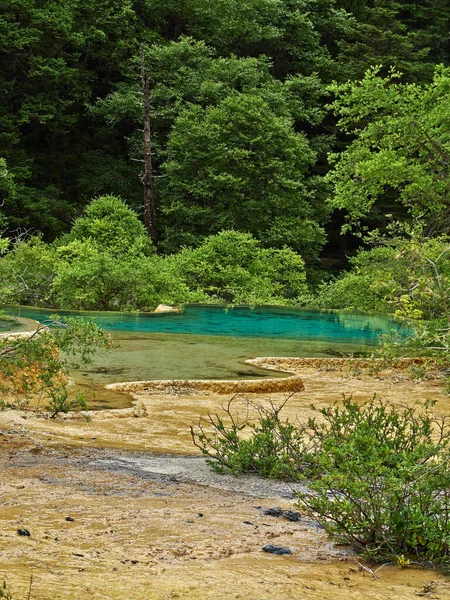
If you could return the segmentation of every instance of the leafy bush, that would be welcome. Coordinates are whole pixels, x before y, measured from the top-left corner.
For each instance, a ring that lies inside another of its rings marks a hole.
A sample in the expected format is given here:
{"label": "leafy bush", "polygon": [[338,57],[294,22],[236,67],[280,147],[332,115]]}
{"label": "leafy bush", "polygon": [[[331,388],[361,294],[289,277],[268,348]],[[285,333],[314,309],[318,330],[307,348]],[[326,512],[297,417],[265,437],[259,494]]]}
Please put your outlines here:
{"label": "leafy bush", "polygon": [[446,418],[436,418],[427,405],[420,411],[413,408],[396,409],[385,404],[372,402],[360,406],[346,398],[343,408],[335,407],[321,411],[325,421],[312,423],[312,432],[320,441],[322,450],[317,456],[317,472],[321,474],[310,485],[310,492],[300,495],[299,505],[308,514],[317,520],[338,540],[348,543],[371,559],[428,562],[447,565],[450,561],[450,523],[448,517],[450,506],[449,426]]}
{"label": "leafy bush", "polygon": [[238,304],[283,304],[290,303],[307,291],[304,261],[299,255],[287,248],[279,250],[261,248],[260,242],[249,234],[228,230],[206,238],[202,245],[195,249],[186,248],[172,258],[181,278],[191,291],[198,290],[214,301]]}
{"label": "leafy bush", "polygon": [[152,253],[152,245],[144,226],[134,212],[119,198],[112,196],[102,196],[95,199],[86,207],[82,216],[76,219],[69,234],[61,239],[60,244],[64,245],[74,240],[84,241],[88,240],[100,250],[116,254],[129,256],[143,254],[147,255]]}
{"label": "leafy bush", "polygon": [[58,256],[53,247],[44,243],[39,237],[35,236],[26,241],[20,241],[14,245],[11,251],[0,258],[0,302],[4,303],[13,302],[19,300],[22,304],[38,306],[42,306],[51,302],[51,287],[57,268]]}
{"label": "leafy bush", "polygon": [[350,260],[351,269],[334,281],[326,283],[319,287],[318,297],[315,303],[321,308],[327,308],[390,313],[395,312],[395,307],[391,302],[401,290],[405,290],[408,283],[408,272],[404,269],[404,265],[398,260],[399,250],[394,247],[380,247],[369,250],[363,250]]}
{"label": "leafy bush", "polygon": [[[316,302],[317,307],[353,310],[374,311],[395,314],[400,317],[429,320],[443,316],[445,312],[445,296],[442,292],[448,290],[450,285],[450,244],[446,237],[427,239],[418,236],[408,239],[391,239],[389,245],[376,247],[369,250],[362,250],[350,260],[351,269],[335,280],[320,287]],[[405,297],[409,302],[409,312],[405,314]]]}
{"label": "leafy bush", "polygon": [[[235,475],[242,473],[256,473],[264,477],[289,480],[298,479],[303,466],[310,465],[312,461],[303,444],[303,432],[287,421],[282,421],[280,417],[281,411],[290,398],[289,396],[279,407],[270,402],[266,405],[260,404],[256,405],[236,394],[224,409],[224,418],[218,415],[210,416],[205,420],[201,420],[195,428],[191,426],[191,434],[194,445],[200,449],[203,455],[208,456],[207,463],[216,471],[221,473],[228,470]],[[249,415],[253,412],[255,421],[251,421]]]}
{"label": "leafy bush", "polygon": [[[72,397],[67,390],[67,368],[69,364],[73,367],[80,366],[74,362],[88,364],[97,348],[111,348],[112,344],[110,336],[102,331],[94,322],[81,319],[67,319],[62,321],[55,315],[49,323],[28,336],[6,336],[0,338],[0,406],[26,408],[32,399],[36,400],[38,408],[42,404],[51,412],[51,416],[77,408],[85,408],[86,404],[85,399],[80,396]],[[61,358],[60,351],[64,353],[65,358]]]}
{"label": "leafy bush", "polygon": [[211,416],[191,431],[194,442],[218,472],[227,469],[234,473],[256,472],[264,476],[301,480],[310,479],[308,492],[299,495],[299,507],[307,514],[318,521],[338,541],[349,544],[370,559],[396,561],[402,564],[413,562],[450,565],[450,432],[447,418],[433,415],[430,404],[415,408],[398,408],[373,400],[361,405],[345,397],[343,405],[322,409],[319,418],[313,418],[303,425],[297,426],[280,419],[280,407],[259,408],[260,419],[250,421],[247,413],[239,421],[232,410],[232,401],[228,404],[225,417]]}
{"label": "leafy bush", "polygon": [[103,197],[93,201],[86,209],[85,216],[77,219],[71,232],[50,246],[37,238],[15,244],[10,252],[0,257],[0,301],[81,310],[153,310],[159,303],[174,304],[201,302],[221,302],[237,304],[297,304],[305,295],[307,290],[304,260],[289,248],[278,249],[262,248],[260,242],[250,235],[233,231],[225,231],[205,239],[202,245],[195,249],[185,248],[179,254],[163,257],[152,252],[144,229],[137,216],[118,199],[111,197]]}

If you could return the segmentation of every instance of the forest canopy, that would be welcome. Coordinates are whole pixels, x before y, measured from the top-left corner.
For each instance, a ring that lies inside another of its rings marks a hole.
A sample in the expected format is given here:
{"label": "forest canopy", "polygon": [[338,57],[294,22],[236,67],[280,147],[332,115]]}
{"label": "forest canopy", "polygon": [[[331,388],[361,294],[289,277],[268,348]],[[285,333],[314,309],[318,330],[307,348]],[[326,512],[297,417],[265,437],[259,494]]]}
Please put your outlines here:
{"label": "forest canopy", "polygon": [[[326,267],[331,264],[354,274],[370,251],[396,256],[398,244],[438,238],[445,247],[448,225],[450,7],[445,0],[426,0],[418,5],[399,0],[271,0],[162,2],[158,0],[73,2],[10,0],[4,7],[0,27],[0,208],[2,296],[11,300],[71,308],[150,308],[159,302],[212,301],[325,305],[336,274]],[[340,300],[343,307],[370,308],[392,305],[367,301]],[[207,275],[206,261],[218,267]],[[230,246],[226,260],[221,250]],[[232,267],[226,262],[238,256]]]}

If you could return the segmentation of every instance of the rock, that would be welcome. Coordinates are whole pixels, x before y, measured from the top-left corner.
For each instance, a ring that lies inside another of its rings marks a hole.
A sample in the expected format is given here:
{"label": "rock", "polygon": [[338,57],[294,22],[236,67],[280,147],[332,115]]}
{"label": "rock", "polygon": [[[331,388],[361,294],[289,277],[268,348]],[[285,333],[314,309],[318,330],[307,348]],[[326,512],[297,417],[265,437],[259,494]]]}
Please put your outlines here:
{"label": "rock", "polygon": [[30,537],[31,534],[30,533],[27,529],[23,528],[19,528],[21,529],[17,529],[17,534],[20,536]]}
{"label": "rock", "polygon": [[143,418],[148,417],[148,413],[147,408],[144,402],[140,401],[138,401],[133,407],[132,411],[135,418]]}
{"label": "rock", "polygon": [[74,522],[75,519],[69,516],[64,519],[69,522]]}
{"label": "rock", "polygon": [[290,521],[294,521],[295,522],[299,521],[301,516],[299,512],[292,511],[288,510],[283,512],[283,516]]}
{"label": "rock", "polygon": [[154,313],[167,313],[178,312],[180,311],[179,307],[172,306],[161,304],[159,305],[158,305],[154,311]]}
{"label": "rock", "polygon": [[262,548],[264,552],[270,553],[278,555],[291,555],[292,553],[293,552],[289,549],[281,546],[267,545]]}
{"label": "rock", "polygon": [[282,507],[274,507],[263,511],[263,514],[266,515],[277,517],[279,517],[281,516],[283,512],[281,508]]}

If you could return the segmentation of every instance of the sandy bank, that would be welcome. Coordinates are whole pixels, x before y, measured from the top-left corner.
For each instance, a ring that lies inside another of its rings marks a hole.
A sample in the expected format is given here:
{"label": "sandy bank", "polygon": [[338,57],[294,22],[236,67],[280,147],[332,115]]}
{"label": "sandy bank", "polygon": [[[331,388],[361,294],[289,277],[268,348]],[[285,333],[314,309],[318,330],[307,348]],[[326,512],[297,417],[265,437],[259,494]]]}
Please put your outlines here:
{"label": "sandy bank", "polygon": [[[31,568],[33,572],[33,600],[167,600],[173,598],[188,600],[267,600],[278,597],[294,600],[416,600],[418,596],[450,600],[450,582],[439,572],[386,566],[378,574],[378,581],[358,566],[355,555],[331,543],[325,534],[305,519],[296,523],[263,515],[263,509],[274,506],[295,510],[295,499],[283,488],[271,487],[252,479],[212,479],[193,446],[188,428],[203,416],[218,412],[236,390],[224,391],[188,388],[184,389],[135,389],[132,409],[89,412],[89,421],[74,415],[51,420],[25,411],[0,411],[0,490],[2,506],[0,513],[0,582],[6,578],[15,599],[27,597]],[[450,404],[440,380],[416,381],[408,368],[373,373],[332,359],[332,363],[287,359],[264,358],[258,364],[289,371],[301,379],[305,389],[293,393],[283,413],[292,420],[303,420],[313,413],[312,403],[319,409],[341,399],[344,393],[359,401],[368,400],[373,396],[403,405],[436,398],[439,412],[449,413]],[[282,402],[290,392],[247,392],[239,394],[242,400]],[[293,556],[279,557],[265,554],[261,548],[268,543],[290,547]],[[18,537],[17,528],[29,529],[31,537]]]}

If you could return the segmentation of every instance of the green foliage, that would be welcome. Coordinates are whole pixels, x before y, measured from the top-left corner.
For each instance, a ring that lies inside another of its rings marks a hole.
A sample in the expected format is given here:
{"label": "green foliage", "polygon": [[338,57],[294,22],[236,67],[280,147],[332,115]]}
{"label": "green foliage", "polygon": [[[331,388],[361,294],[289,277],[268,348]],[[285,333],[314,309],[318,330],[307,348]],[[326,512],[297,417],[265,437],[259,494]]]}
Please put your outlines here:
{"label": "green foliage", "polygon": [[331,207],[345,209],[351,223],[359,225],[366,223],[368,218],[383,226],[392,219],[413,220],[435,231],[447,231],[450,157],[450,133],[448,116],[450,112],[450,70],[441,66],[436,69],[433,81],[427,85],[403,84],[398,82],[399,74],[393,71],[386,77],[380,76],[378,67],[368,71],[362,81],[331,86],[337,97],[332,106],[335,113],[340,115],[339,127],[354,138],[347,149],[339,155],[331,155],[331,161],[334,167],[327,177],[334,187],[334,193],[330,201]]}
{"label": "green foliage", "polygon": [[[265,245],[279,247],[285,244],[304,255],[315,255],[323,242],[324,234],[318,223],[318,215],[321,211],[320,202],[314,207],[314,195],[307,182],[308,169],[313,164],[314,154],[304,136],[294,132],[291,119],[278,116],[263,99],[248,94],[235,94],[225,99],[215,107],[204,108],[193,106],[183,111],[175,122],[167,147],[167,159],[164,165],[165,179],[161,189],[167,249],[173,251],[184,245],[198,244],[202,237],[230,228],[249,232],[263,240]],[[184,227],[185,222],[192,224],[189,228]]]}
{"label": "green foliage", "polygon": [[[146,66],[151,79],[152,130],[155,169],[159,172],[167,159],[167,143],[175,122],[192,105],[209,112],[234,95],[257,96],[275,116],[290,122],[285,141],[289,148],[293,134],[305,134],[316,155],[300,180],[284,173],[284,179],[307,185],[298,194],[301,207],[297,215],[291,202],[285,220],[271,232],[267,245],[280,245],[280,240],[287,231],[291,248],[301,249],[291,241],[304,236],[317,249],[323,242],[320,230],[327,214],[323,206],[326,153],[333,147],[334,121],[325,117],[326,83],[359,78],[367,68],[381,63],[385,70],[393,66],[405,73],[404,81],[429,82],[434,64],[448,64],[448,19],[450,10],[445,0],[426,0],[413,4],[400,0],[361,1],[343,0],[188,0],[184,2],[153,0],[85,0],[82,4],[74,2],[10,0],[0,26],[0,155],[7,164],[8,179],[2,176],[4,169],[0,165],[0,200],[10,233],[19,227],[41,232],[50,241],[67,231],[89,197],[113,194],[126,197],[134,208],[141,204],[140,165],[130,159],[142,158],[142,99],[139,94],[139,59],[141,46],[146,48]],[[167,234],[175,233],[179,223],[200,243],[195,223],[167,220]],[[174,207],[162,179],[157,181],[157,199],[163,203],[161,213]],[[211,230],[211,222],[201,237],[231,227],[238,229],[234,219],[224,214],[219,227]],[[267,134],[260,139],[270,163],[270,139]],[[241,226],[264,241],[267,228],[263,221],[261,233]],[[286,196],[282,191],[276,217],[283,213]],[[338,132],[337,149],[348,141],[344,132]],[[249,179],[249,165],[243,160],[243,179]],[[228,164],[232,177],[239,177],[238,168]],[[222,188],[217,173],[213,173],[219,196]],[[260,213],[267,212],[267,198],[264,194]],[[296,232],[298,216],[307,225]],[[276,186],[285,191],[286,182],[278,178]],[[226,151],[223,161],[233,162]],[[184,148],[187,155],[193,150],[188,144]],[[195,139],[185,135],[186,145]],[[163,226],[160,239],[167,237]],[[253,202],[259,199],[250,193]]]}
{"label": "green foliage", "polygon": [[46,326],[39,327],[37,331],[29,335],[13,335],[0,337],[0,393],[3,397],[0,402],[3,407],[27,407],[33,398],[38,408],[44,403],[53,417],[60,412],[66,412],[73,409],[84,408],[86,404],[85,399],[79,395],[72,399],[67,387],[67,366],[77,367],[79,363],[88,364],[97,348],[112,348],[112,343],[109,334],[105,334],[93,321],[81,319],[60,319],[56,314]]}
{"label": "green foliage", "polygon": [[[0,206],[3,206],[8,199],[14,195],[15,191],[15,185],[14,178],[12,174],[8,169],[7,164],[4,158],[0,158]],[[3,228],[7,223],[7,219],[0,210],[0,228]]]}
{"label": "green foliage", "polygon": [[191,430],[193,442],[208,458],[208,462],[217,471],[229,470],[236,475],[246,472],[256,472],[263,476],[303,481],[309,477],[308,491],[299,495],[299,508],[316,520],[337,540],[350,545],[370,560],[393,561],[406,566],[410,562],[448,566],[450,562],[450,525],[447,517],[450,506],[450,455],[449,451],[450,431],[447,418],[434,415],[430,405],[406,408],[400,408],[375,400],[359,404],[346,397],[342,404],[320,410],[319,417],[310,418],[306,424],[295,426],[280,417],[280,412],[288,399],[280,406],[239,402],[237,397],[230,399],[223,415],[210,415]]}
{"label": "green foliage", "polygon": [[168,257],[167,261],[172,260],[179,270],[179,275],[191,291],[197,290],[213,301],[235,304],[282,304],[293,302],[307,291],[303,258],[286,248],[279,250],[262,248],[259,242],[250,235],[233,231],[223,231],[218,234],[205,239],[204,243],[197,249],[185,249],[173,257]]}
{"label": "green foliage", "polygon": [[[303,451],[303,434],[287,421],[281,419],[280,412],[290,398],[287,398],[279,407],[270,402],[266,406],[262,403],[255,405],[244,398],[235,395],[224,409],[224,416],[210,414],[207,419],[202,419],[196,427],[191,427],[191,434],[194,445],[201,450],[202,454],[208,457],[207,462],[215,471],[222,473],[226,470],[237,476],[242,473],[256,473],[264,477],[289,480],[299,479],[300,466],[311,460]],[[249,421],[251,411],[256,422]]]}
{"label": "green foliage", "polygon": [[112,254],[132,256],[142,254],[148,254],[152,253],[151,242],[143,225],[139,220],[136,214],[121,200],[113,196],[103,196],[93,200],[86,208],[82,216],[75,220],[69,235],[62,238],[58,245],[77,240],[82,242],[87,241],[101,252],[106,251]]}
{"label": "green foliage", "polygon": [[36,228],[53,237],[66,228],[74,211],[74,203],[84,203],[77,182],[86,151],[96,144],[84,115],[84,106],[89,100],[110,90],[112,83],[125,74],[128,60],[136,48],[134,14],[131,1],[88,0],[81,5],[77,3],[62,3],[52,0],[37,4],[30,0],[10,0],[0,23],[1,54],[0,65],[0,152],[15,177],[16,193],[5,201],[4,211],[12,227],[21,226]]}
{"label": "green foliage", "polygon": [[201,293],[191,293],[179,275],[165,260],[158,257],[136,256],[126,254],[120,255],[100,250],[88,241],[83,242],[75,241],[58,249],[60,260],[57,273],[52,284],[53,302],[58,308],[86,310],[151,310],[160,303],[179,304],[179,303],[201,301],[205,299]]}
{"label": "green foliage", "polygon": [[326,282],[318,287],[318,296],[315,302],[316,306],[322,308],[344,309],[351,311],[375,311],[383,313],[392,313],[396,311],[393,303],[400,293],[405,293],[409,282],[408,273],[405,269],[405,261],[400,260],[404,257],[399,249],[392,246],[386,246],[361,251],[349,261],[351,266],[350,270],[346,272],[334,281]]}
{"label": "green foliage", "polygon": [[65,309],[88,310],[153,310],[159,303],[176,304],[199,302],[221,302],[249,304],[292,304],[300,302],[307,292],[304,260],[288,248],[274,249],[262,248],[260,242],[250,235],[233,231],[225,231],[205,239],[203,244],[196,249],[185,248],[177,255],[164,257],[151,253],[151,245],[137,217],[120,201],[114,198],[99,198],[87,208],[85,215],[76,221],[71,232],[52,245],[47,245],[37,237],[16,243],[10,252],[0,257],[1,303],[16,302]]}
{"label": "green foliage", "polygon": [[397,409],[372,402],[360,406],[346,398],[342,408],[335,407],[321,411],[325,421],[313,424],[313,431],[322,444],[322,451],[318,455],[317,466],[320,476],[311,482],[308,493],[300,494],[299,507],[316,520],[337,540],[351,545],[369,559],[439,564],[448,566],[450,557],[450,525],[447,518],[450,502],[448,488],[450,483],[449,452],[449,432],[447,419],[435,417],[426,407],[420,411],[413,408]]}
{"label": "green foliage", "polygon": [[274,70],[281,79],[292,73],[308,74],[313,71],[328,75],[333,65],[327,43],[333,34],[338,37],[346,33],[347,19],[343,11],[336,10],[334,0],[282,0],[278,3],[267,0],[228,0],[224,2],[217,0],[189,0],[181,4],[176,2],[163,3],[159,0],[148,0],[143,18],[148,27],[155,28],[167,39],[173,40],[186,33],[216,48],[221,55],[256,56],[267,55],[275,62]]}
{"label": "green foliage", "polygon": [[356,18],[347,31],[347,35],[338,42],[341,51],[339,57],[342,67],[343,75],[350,79],[359,79],[367,69],[376,65],[384,65],[386,73],[389,68],[394,68],[402,72],[406,80],[422,82],[431,80],[434,65],[440,63],[448,64],[450,57],[447,46],[450,11],[448,4],[445,0],[423,0],[419,3],[412,3],[405,0],[378,0],[374,2],[366,0],[338,0],[337,4],[352,13]]}
{"label": "green foliage", "polygon": [[316,302],[319,307],[353,310],[375,311],[392,314],[399,318],[410,322],[422,319],[427,321],[444,317],[447,303],[446,292],[450,283],[450,270],[449,241],[444,237],[429,239],[414,236],[409,239],[394,238],[388,241],[388,245],[375,247],[369,250],[363,250],[350,260],[351,269],[339,278],[322,286]]}
{"label": "green foliage", "polygon": [[35,236],[26,241],[20,241],[15,244],[10,252],[0,258],[0,303],[11,303],[19,301],[24,305],[42,306],[51,305],[52,300],[51,287],[57,270],[58,256],[54,248],[44,243],[41,238]]}

